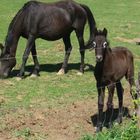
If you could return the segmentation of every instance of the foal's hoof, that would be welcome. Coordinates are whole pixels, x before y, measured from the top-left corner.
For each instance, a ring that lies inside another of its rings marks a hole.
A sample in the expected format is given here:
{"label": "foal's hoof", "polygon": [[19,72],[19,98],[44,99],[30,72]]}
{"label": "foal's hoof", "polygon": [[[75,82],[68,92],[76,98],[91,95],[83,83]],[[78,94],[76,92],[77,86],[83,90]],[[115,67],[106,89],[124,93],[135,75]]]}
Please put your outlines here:
{"label": "foal's hoof", "polygon": [[121,124],[122,122],[122,118],[117,118],[115,122],[115,124]]}
{"label": "foal's hoof", "polygon": [[111,129],[113,126],[112,122],[109,122],[108,124],[108,128]]}
{"label": "foal's hoof", "polygon": [[64,75],[65,73],[64,69],[60,69],[57,74],[58,75]]}
{"label": "foal's hoof", "polygon": [[102,127],[95,127],[96,134],[97,133],[102,131]]}
{"label": "foal's hoof", "polygon": [[84,74],[81,72],[77,72],[77,75],[82,76]]}

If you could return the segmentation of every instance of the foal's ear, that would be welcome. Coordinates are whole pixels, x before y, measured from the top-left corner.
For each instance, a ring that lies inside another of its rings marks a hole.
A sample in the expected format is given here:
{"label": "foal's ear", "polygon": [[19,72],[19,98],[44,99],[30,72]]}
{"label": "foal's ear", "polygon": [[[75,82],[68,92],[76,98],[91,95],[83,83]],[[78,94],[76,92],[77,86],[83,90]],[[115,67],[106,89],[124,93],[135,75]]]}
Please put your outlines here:
{"label": "foal's ear", "polygon": [[96,27],[95,27],[93,31],[94,32],[94,36],[96,36],[98,33],[98,31]]}
{"label": "foal's ear", "polygon": [[108,32],[106,28],[103,29],[103,34],[104,34],[106,38],[107,36],[107,34]]}

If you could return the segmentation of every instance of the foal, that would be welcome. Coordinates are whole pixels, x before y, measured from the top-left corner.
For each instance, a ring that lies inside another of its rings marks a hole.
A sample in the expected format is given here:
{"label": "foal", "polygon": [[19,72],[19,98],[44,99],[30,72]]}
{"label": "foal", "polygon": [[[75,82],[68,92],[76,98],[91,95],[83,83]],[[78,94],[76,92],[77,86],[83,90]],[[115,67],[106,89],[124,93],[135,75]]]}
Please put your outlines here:
{"label": "foal", "polygon": [[[133,99],[137,99],[137,95],[132,95],[132,86],[134,83],[134,72],[133,55],[127,48],[121,47],[116,47],[112,49],[109,46],[109,44],[107,40],[107,29],[106,31],[105,27],[103,31],[99,30],[99,32],[96,28],[95,35],[95,39],[94,39],[92,48],[96,49],[95,50],[96,60],[96,64],[94,74],[97,82],[98,98],[98,110],[99,116],[98,114],[97,132],[102,130],[103,124],[102,120],[103,112],[104,101],[105,87],[107,86],[109,94],[107,104],[107,108],[109,119],[109,126],[110,128],[112,124],[111,119],[113,108],[113,98],[115,86],[117,90],[117,94],[119,102],[119,112],[117,120],[118,124],[122,122],[123,108],[123,94],[124,90],[121,83],[121,79],[125,76],[127,81],[129,82],[131,90],[131,94],[133,98]],[[135,103],[135,108],[137,107]]]}

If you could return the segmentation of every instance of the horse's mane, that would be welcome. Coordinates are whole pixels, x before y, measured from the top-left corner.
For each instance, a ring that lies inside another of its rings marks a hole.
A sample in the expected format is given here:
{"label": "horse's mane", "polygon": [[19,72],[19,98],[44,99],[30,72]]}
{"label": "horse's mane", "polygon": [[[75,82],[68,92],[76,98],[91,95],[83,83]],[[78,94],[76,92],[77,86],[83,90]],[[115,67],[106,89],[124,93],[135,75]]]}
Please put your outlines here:
{"label": "horse's mane", "polygon": [[30,1],[26,3],[25,3],[23,7],[19,10],[12,20],[9,26],[8,31],[9,31],[13,28],[14,28],[16,22],[18,18],[22,13],[24,11],[32,4],[35,3],[37,3],[37,1]]}

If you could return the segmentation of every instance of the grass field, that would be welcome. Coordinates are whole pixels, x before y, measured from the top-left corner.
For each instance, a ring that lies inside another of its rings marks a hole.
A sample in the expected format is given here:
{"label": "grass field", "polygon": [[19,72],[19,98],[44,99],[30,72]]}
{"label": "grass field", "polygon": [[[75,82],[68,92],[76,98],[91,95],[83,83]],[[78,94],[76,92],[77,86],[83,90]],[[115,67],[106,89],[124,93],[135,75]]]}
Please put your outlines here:
{"label": "grass field", "polygon": [[[39,39],[36,41],[38,56],[41,68],[40,77],[34,78],[29,77],[28,75],[33,67],[33,62],[31,56],[28,60],[26,71],[26,78],[20,81],[17,80],[15,75],[18,73],[21,63],[22,57],[26,44],[26,40],[22,38],[20,39],[16,55],[17,60],[17,64],[14,69],[10,78],[4,80],[0,80],[0,139],[4,140],[9,139],[14,140],[18,139],[49,140],[76,140],[81,139],[85,135],[87,136],[83,140],[92,140],[95,135],[94,132],[95,130],[90,117],[93,116],[97,113],[97,95],[95,78],[94,78],[92,70],[87,65],[84,75],[80,76],[77,75],[80,59],[79,48],[75,33],[71,36],[73,47],[69,62],[68,73],[62,76],[57,76],[56,74],[60,67],[64,56],[64,48],[62,40],[51,42]],[[136,45],[136,41],[140,36],[140,5],[139,0],[86,0],[75,0],[78,2],[83,3],[89,6],[93,13],[97,24],[97,27],[101,29],[105,27],[108,29],[108,37],[110,41],[111,47],[118,45],[125,46],[133,52],[135,59],[135,79],[140,67],[140,47]],[[27,0],[4,0],[0,0],[0,42],[4,43],[4,40],[7,33],[8,26],[14,16]],[[132,105],[127,82],[123,79],[123,84],[126,92],[127,92],[125,97],[124,106],[131,110],[133,108]],[[95,65],[94,53],[86,50],[85,64]],[[84,37],[87,41],[89,34],[88,27],[86,25]],[[122,124],[122,128],[127,125],[127,120]],[[46,2],[50,2],[53,0],[39,0]],[[115,104],[117,104],[117,99],[115,95]],[[87,134],[94,135],[90,137],[86,135]]]}

